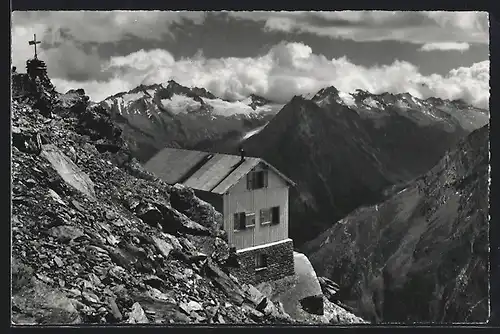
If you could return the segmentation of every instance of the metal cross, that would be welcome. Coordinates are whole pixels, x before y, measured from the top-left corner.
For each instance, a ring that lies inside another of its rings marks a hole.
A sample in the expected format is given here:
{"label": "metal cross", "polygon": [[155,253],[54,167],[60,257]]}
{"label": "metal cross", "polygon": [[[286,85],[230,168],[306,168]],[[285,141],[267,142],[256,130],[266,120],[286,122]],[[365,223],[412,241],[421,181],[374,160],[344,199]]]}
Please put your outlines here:
{"label": "metal cross", "polygon": [[37,54],[36,45],[41,43],[41,41],[37,41],[36,38],[36,34],[34,34],[34,39],[31,41],[29,41],[29,45],[34,45],[35,55],[35,59],[37,59]]}

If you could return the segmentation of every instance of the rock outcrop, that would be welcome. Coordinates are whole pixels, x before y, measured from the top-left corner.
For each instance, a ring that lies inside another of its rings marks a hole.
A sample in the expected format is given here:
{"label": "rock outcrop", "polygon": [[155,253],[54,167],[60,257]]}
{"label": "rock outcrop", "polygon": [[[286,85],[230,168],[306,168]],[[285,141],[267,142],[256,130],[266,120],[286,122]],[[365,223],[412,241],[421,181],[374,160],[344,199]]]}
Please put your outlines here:
{"label": "rock outcrop", "polygon": [[255,304],[254,296],[224,268],[234,260],[219,228],[220,216],[210,205],[198,199],[190,190],[165,184],[143,169],[133,157],[121,135],[121,130],[112,122],[109,112],[100,106],[90,104],[82,89],[61,94],[56,93],[46,76],[41,78],[23,78],[13,92],[12,115],[13,136],[12,141],[12,322],[16,324],[33,324],[126,323],[130,324],[207,323],[292,323],[292,319],[269,300],[264,307]]}

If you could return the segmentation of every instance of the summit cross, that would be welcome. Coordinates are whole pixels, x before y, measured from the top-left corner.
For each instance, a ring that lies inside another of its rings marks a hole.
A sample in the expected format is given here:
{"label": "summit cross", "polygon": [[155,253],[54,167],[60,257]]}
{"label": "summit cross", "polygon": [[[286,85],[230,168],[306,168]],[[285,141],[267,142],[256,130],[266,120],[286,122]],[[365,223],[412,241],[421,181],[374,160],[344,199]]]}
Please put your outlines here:
{"label": "summit cross", "polygon": [[34,45],[34,48],[35,54],[34,58],[37,59],[37,52],[36,45],[41,43],[41,41],[37,41],[36,38],[36,34],[34,34],[34,39],[31,41],[29,41],[29,45]]}

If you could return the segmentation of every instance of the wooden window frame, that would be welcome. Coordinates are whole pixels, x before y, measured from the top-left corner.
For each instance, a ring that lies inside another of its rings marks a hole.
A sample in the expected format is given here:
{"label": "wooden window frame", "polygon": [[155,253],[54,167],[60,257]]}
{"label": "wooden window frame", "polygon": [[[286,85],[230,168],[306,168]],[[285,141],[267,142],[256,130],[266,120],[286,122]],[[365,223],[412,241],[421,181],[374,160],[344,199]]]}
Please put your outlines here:
{"label": "wooden window frame", "polygon": [[[233,229],[235,232],[247,230],[247,229],[256,227],[255,226],[255,213],[249,212],[237,212],[233,214]],[[241,219],[243,218],[243,224],[241,220]]]}
{"label": "wooden window frame", "polygon": [[250,213],[245,213],[245,227],[246,229],[255,227],[255,216],[256,216],[254,212],[248,212]]}
{"label": "wooden window frame", "polygon": [[256,171],[252,171],[247,174],[247,190],[253,190],[267,188],[268,186],[268,170],[260,170]]}
{"label": "wooden window frame", "polygon": [[[261,226],[262,225],[279,225],[281,222],[281,217],[280,206],[275,206],[270,208],[262,209],[259,211],[260,215],[259,217]],[[268,212],[267,216],[267,220],[264,219],[265,214],[262,213],[266,211]]]}
{"label": "wooden window frame", "polygon": [[[266,208],[267,209],[261,209],[259,213],[260,214],[259,218],[261,226],[262,225],[267,225],[271,224],[271,213],[270,209]],[[267,217],[270,220],[264,220],[265,213],[262,213],[267,211],[268,212]]]}

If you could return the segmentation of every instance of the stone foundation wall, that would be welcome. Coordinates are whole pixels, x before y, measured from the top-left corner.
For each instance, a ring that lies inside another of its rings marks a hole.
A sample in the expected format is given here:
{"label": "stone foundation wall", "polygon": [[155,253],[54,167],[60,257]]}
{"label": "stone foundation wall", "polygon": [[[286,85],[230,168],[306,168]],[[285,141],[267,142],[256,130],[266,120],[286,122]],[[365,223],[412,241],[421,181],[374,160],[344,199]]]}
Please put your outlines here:
{"label": "stone foundation wall", "polygon": [[[255,285],[267,281],[277,280],[294,274],[293,241],[289,238],[287,241],[265,247],[241,251],[237,253],[240,266],[240,268],[232,268],[231,272],[241,282]],[[256,256],[264,253],[267,257],[267,266],[268,267],[256,270]]]}

